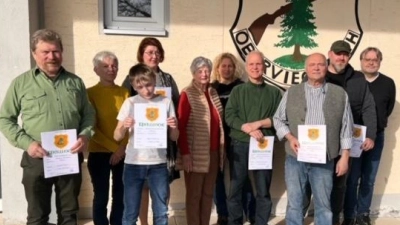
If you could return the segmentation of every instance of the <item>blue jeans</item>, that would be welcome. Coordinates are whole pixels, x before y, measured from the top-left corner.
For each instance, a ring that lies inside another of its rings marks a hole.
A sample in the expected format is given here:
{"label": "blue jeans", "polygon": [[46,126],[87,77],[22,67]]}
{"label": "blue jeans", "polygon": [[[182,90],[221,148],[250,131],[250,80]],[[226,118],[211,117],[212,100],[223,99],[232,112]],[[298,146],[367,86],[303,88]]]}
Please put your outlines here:
{"label": "blue jeans", "polygon": [[287,204],[286,221],[286,225],[303,225],[303,208],[307,185],[309,182],[312,191],[315,208],[315,225],[332,225],[332,215],[330,203],[330,198],[333,181],[332,175],[334,168],[334,163],[332,159],[325,164],[319,164],[300,162],[294,156],[287,155],[285,162],[285,179],[287,190],[288,206]]}
{"label": "blue jeans", "polygon": [[141,165],[125,164],[123,176],[124,187],[124,204],[125,206],[122,221],[123,219],[123,225],[132,225],[136,224],[140,209],[141,195],[144,182],[147,180],[149,186],[151,199],[152,199],[153,223],[155,225],[168,225],[168,208],[167,203],[169,191],[169,176],[166,162],[162,164],[152,165]]}
{"label": "blue jeans", "polygon": [[377,133],[374,148],[361,154],[360,158],[352,158],[352,164],[348,179],[347,180],[347,188],[345,197],[344,214],[344,218],[353,218],[358,215],[370,212],[370,207],[373,195],[375,179],[377,174],[381,157],[382,152],[384,145],[384,131]]}
{"label": "blue jeans", "polygon": [[252,173],[254,177],[254,183],[257,195],[256,196],[256,210],[255,225],[264,225],[268,223],[270,217],[272,206],[270,191],[270,186],[272,178],[272,170],[258,170],[248,171],[248,155],[249,143],[232,140],[230,167],[230,176],[231,182],[228,199],[229,225],[239,224],[243,225],[243,204],[242,200],[243,192],[249,173]]}
{"label": "blue jeans", "polygon": [[[218,217],[228,217],[227,201],[227,197],[225,189],[224,177],[224,173],[228,172],[226,171],[218,171],[217,179],[215,188],[214,197],[214,202],[216,206],[216,210],[218,215]],[[242,201],[243,205],[244,213],[251,222],[255,219],[255,198],[252,191],[250,180],[247,180],[245,186],[243,190]]]}
{"label": "blue jeans", "polygon": [[256,202],[256,200],[252,190],[252,186],[250,180],[248,180],[245,185],[245,189],[243,191],[242,200],[244,212],[244,214],[247,218],[247,222],[248,220],[251,224],[255,223]]}
{"label": "blue jeans", "polygon": [[[122,225],[122,217],[124,208],[123,201],[123,194],[124,188],[122,179],[124,164],[122,159],[118,164],[113,166],[109,163],[112,153],[90,152],[88,158],[88,168],[91,178],[94,192],[93,205],[93,221],[95,225]],[[109,187],[110,173],[112,173],[112,200],[110,216],[110,222],[107,217],[107,210]]]}

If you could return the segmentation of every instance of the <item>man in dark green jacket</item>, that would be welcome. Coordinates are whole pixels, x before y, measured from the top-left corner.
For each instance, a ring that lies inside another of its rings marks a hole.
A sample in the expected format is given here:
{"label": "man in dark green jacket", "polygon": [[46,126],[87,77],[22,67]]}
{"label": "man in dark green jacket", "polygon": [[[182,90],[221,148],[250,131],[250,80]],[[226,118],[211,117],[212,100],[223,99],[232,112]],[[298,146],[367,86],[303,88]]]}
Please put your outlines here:
{"label": "man in dark green jacket", "polygon": [[[248,75],[248,82],[237,86],[233,89],[225,109],[225,119],[227,124],[231,129],[230,135],[232,139],[230,158],[231,183],[228,198],[229,225],[239,224],[243,224],[243,210],[241,198],[243,188],[249,173],[248,166],[250,136],[260,141],[265,136],[274,136],[275,132],[273,125],[272,118],[278,106],[281,99],[281,93],[278,89],[265,83],[262,76],[265,70],[264,58],[261,52],[254,51],[249,53],[246,59],[246,71]],[[253,183],[257,192],[256,201],[256,225],[263,225],[267,224],[270,216],[272,205],[270,193],[269,191],[272,177],[272,170],[251,170],[254,179]]]}

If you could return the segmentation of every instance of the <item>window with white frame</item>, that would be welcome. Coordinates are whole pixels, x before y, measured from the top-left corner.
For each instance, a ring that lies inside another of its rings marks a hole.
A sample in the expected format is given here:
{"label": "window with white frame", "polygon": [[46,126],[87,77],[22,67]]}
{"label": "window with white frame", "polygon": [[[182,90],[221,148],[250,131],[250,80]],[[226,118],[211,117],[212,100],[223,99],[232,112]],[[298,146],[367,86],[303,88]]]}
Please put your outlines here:
{"label": "window with white frame", "polygon": [[168,0],[99,0],[99,18],[101,22],[100,26],[105,34],[120,34],[143,35],[166,36],[168,32],[166,28],[169,8]]}

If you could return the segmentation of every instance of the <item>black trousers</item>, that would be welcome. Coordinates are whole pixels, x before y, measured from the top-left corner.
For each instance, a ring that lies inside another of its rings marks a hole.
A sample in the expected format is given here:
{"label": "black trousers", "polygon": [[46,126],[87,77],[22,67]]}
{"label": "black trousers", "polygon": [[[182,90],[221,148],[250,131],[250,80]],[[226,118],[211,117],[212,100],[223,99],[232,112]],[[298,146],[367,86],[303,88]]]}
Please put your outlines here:
{"label": "black trousers", "polygon": [[[57,223],[59,225],[77,225],[77,215],[79,208],[78,198],[82,181],[81,171],[77,174],[67,175],[50,178],[44,178],[43,160],[30,157],[25,151],[21,161],[21,166],[23,169],[23,173],[22,184],[24,185],[25,195],[28,205],[27,225],[47,225],[49,219],[49,215],[51,211],[51,197],[53,186],[54,184],[57,215],[58,216]],[[83,160],[83,156],[81,153],[79,156],[80,165]]]}

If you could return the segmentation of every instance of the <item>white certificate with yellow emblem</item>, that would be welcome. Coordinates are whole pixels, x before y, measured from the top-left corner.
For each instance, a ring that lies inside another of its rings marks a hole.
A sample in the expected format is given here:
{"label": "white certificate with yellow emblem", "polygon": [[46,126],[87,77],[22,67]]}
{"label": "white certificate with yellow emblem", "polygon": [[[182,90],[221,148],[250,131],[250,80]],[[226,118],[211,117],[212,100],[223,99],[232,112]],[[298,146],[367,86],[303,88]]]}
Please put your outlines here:
{"label": "white certificate with yellow emblem", "polygon": [[134,118],[135,122],[134,127],[134,148],[167,148],[167,113],[166,104],[136,103],[134,107]]}
{"label": "white certificate with yellow emblem", "polygon": [[259,141],[252,137],[250,137],[249,154],[248,170],[263,170],[272,169],[273,157],[274,136],[265,136],[263,140]]}
{"label": "white certificate with yellow emblem", "polygon": [[42,148],[47,151],[48,155],[43,158],[44,172],[45,178],[47,178],[65,175],[79,173],[79,163],[78,154],[73,154],[70,152],[72,147],[77,141],[77,133],[76,129],[71,129],[67,130],[60,130],[48,132],[41,132],[41,142]]}
{"label": "white certificate with yellow emblem", "polygon": [[326,125],[298,125],[298,139],[300,147],[298,150],[297,159],[299,161],[312,163],[316,163],[325,164],[327,156],[327,142],[326,129]]}
{"label": "white certificate with yellow emblem", "polygon": [[155,87],[155,89],[154,93],[164,97],[166,97],[171,100],[172,98],[172,94],[171,87]]}
{"label": "white certificate with yellow emblem", "polygon": [[359,158],[361,155],[363,151],[361,148],[361,146],[365,140],[366,138],[366,131],[367,127],[362,125],[354,124],[353,127],[353,131],[352,146],[350,152],[350,157],[352,157]]}

